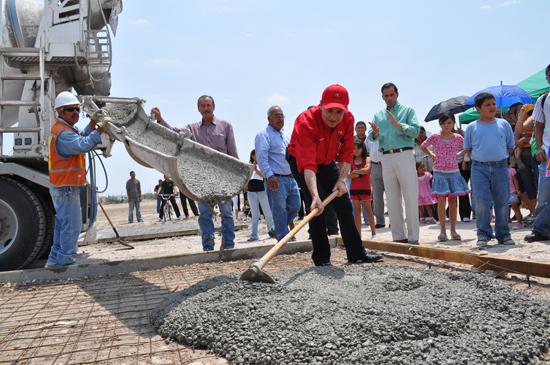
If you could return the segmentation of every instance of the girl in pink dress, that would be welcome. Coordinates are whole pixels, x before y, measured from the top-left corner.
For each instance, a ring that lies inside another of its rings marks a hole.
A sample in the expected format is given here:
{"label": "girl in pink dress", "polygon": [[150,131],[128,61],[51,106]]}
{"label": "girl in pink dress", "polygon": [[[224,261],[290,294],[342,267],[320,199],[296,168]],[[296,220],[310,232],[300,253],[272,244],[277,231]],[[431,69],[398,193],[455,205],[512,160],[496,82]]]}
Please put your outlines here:
{"label": "girl in pink dress", "polygon": [[[419,203],[420,223],[430,223],[432,224],[437,222],[433,217],[432,205],[438,201],[432,195],[432,189],[430,183],[433,177],[428,171],[427,173],[425,166],[423,162],[416,162],[416,166],[418,179],[419,189]],[[429,216],[427,220],[423,217],[424,213],[424,208],[426,208]]]}
{"label": "girl in pink dress", "polygon": [[[466,151],[462,151],[458,154],[458,149],[463,146],[464,138],[460,135],[454,133],[455,118],[453,113],[449,112],[444,112],[439,119],[439,124],[442,130],[438,133],[434,133],[423,142],[420,149],[434,159],[433,169],[434,173],[434,177],[432,187],[432,196],[438,197],[438,209],[441,231],[437,241],[447,241],[445,222],[445,211],[447,200],[449,205],[449,213],[451,240],[461,240],[461,236],[456,231],[457,207],[457,196],[469,194],[471,190],[465,180],[461,175],[458,167],[457,158],[464,155]],[[431,145],[434,147],[434,152],[429,151],[427,147]]]}
{"label": "girl in pink dress", "polygon": [[[355,139],[354,146],[354,159],[351,165],[351,171],[347,177],[351,179],[350,190],[350,198],[353,203],[355,215],[355,223],[360,236],[361,236],[361,216],[362,210],[361,205],[364,205],[366,214],[368,218],[373,240],[377,240],[378,238],[375,232],[375,222],[371,206],[372,196],[370,178],[370,171],[372,164],[368,154],[366,146],[361,139]],[[366,205],[361,203],[365,201],[369,202]]]}

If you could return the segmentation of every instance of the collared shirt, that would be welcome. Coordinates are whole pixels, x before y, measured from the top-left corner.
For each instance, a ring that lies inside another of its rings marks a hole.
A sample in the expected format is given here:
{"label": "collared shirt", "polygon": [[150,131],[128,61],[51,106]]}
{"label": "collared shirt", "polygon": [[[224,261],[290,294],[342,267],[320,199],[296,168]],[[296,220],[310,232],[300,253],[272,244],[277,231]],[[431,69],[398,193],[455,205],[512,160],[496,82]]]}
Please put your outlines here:
{"label": "collared shirt", "polygon": [[271,125],[268,125],[265,130],[258,133],[255,138],[255,148],[256,156],[259,168],[266,179],[270,177],[274,174],[285,175],[291,175],[291,170],[289,164],[286,159],[286,148],[289,143],[289,138],[283,134],[283,130],[279,131],[275,130]]}
{"label": "collared shirt", "polygon": [[289,153],[296,158],[298,171],[302,172],[305,168],[317,172],[317,165],[329,165],[335,158],[339,162],[347,162],[351,163],[353,159],[354,143],[354,118],[351,112],[346,111],[341,122],[339,122],[335,128],[331,128],[323,121],[322,116],[321,105],[306,110],[297,117],[289,146]]}
{"label": "collared shirt", "polygon": [[477,120],[469,124],[465,131],[464,138],[464,150],[472,150],[471,158],[476,161],[485,162],[500,161],[509,157],[508,148],[513,148],[515,144],[512,130],[510,125],[506,120],[497,118],[494,122],[488,123],[483,123]]}
{"label": "collared shirt", "polygon": [[189,129],[192,133],[192,140],[198,143],[234,157],[238,159],[238,154],[232,126],[228,121],[215,117],[210,124],[205,123],[204,120],[186,125],[184,128],[177,128],[170,126],[163,118],[160,122],[160,124],[178,133]]}
{"label": "collared shirt", "polygon": [[[414,149],[415,161],[424,163],[425,167],[428,172],[432,172],[433,170],[433,162],[434,164],[433,158],[432,158],[425,153],[420,149],[420,145],[418,144],[416,139],[415,138],[414,145]],[[434,153],[434,147],[431,145],[426,148],[430,151]],[[429,137],[428,133],[426,137]]]}
{"label": "collared shirt", "polygon": [[161,194],[166,195],[170,195],[174,194],[174,185],[175,187],[173,180],[170,179],[168,182],[165,180],[162,181],[160,185],[161,190]]}
{"label": "collared shirt", "polygon": [[537,101],[535,107],[532,117],[536,122],[545,124],[545,126],[542,140],[543,144],[543,148],[547,149],[550,148],[550,117],[546,117],[550,115],[550,97],[547,96],[543,108],[542,103],[543,95]]}
{"label": "collared shirt", "polygon": [[77,126],[72,126],[65,121],[60,117],[58,117],[58,121],[72,128],[77,134],[71,132],[67,130],[62,130],[56,138],[55,147],[60,157],[65,158],[69,158],[74,155],[78,155],[86,153],[93,149],[97,144],[101,143],[101,136],[98,130],[94,130],[88,123],[82,132]]}
{"label": "collared shirt", "polygon": [[401,131],[390,122],[389,116],[385,108],[375,113],[372,122],[378,126],[380,130],[378,137],[374,140],[372,128],[368,130],[368,138],[372,141],[379,141],[379,152],[395,149],[414,146],[414,140],[419,134],[420,129],[417,117],[413,108],[398,103],[388,110],[394,115],[397,122],[401,124],[403,131]]}
{"label": "collared shirt", "polygon": [[379,142],[377,141],[373,142],[368,139],[366,133],[364,137],[360,137],[357,135],[355,135],[355,138],[359,138],[364,142],[372,162],[379,163],[380,163],[382,154],[378,151],[378,146]]}

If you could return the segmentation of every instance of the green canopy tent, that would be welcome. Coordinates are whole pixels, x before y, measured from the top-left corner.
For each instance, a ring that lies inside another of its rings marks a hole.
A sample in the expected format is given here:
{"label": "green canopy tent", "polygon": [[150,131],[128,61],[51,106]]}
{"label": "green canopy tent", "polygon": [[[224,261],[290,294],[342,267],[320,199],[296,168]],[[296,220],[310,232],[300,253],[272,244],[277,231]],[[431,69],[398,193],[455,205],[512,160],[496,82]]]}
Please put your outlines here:
{"label": "green canopy tent", "polygon": [[[550,91],[550,86],[546,80],[546,76],[545,71],[547,69],[543,69],[526,79],[515,85],[518,86],[525,90],[533,99],[537,100],[543,92]],[[478,119],[480,114],[473,108],[461,114],[459,119],[461,124],[467,124]],[[503,114],[509,109],[507,108],[503,108]]]}

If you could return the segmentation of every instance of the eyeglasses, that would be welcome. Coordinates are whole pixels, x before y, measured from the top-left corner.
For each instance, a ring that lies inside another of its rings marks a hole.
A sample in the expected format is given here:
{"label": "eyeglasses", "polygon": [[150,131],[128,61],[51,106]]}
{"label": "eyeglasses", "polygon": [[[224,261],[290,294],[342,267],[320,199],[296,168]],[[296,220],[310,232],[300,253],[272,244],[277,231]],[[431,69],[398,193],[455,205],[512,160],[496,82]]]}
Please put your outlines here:
{"label": "eyeglasses", "polygon": [[62,109],[66,112],[70,112],[71,113],[75,111],[80,112],[80,107],[70,107]]}
{"label": "eyeglasses", "polygon": [[284,119],[282,120],[286,119],[286,116],[282,115],[273,115],[272,117],[276,119]]}

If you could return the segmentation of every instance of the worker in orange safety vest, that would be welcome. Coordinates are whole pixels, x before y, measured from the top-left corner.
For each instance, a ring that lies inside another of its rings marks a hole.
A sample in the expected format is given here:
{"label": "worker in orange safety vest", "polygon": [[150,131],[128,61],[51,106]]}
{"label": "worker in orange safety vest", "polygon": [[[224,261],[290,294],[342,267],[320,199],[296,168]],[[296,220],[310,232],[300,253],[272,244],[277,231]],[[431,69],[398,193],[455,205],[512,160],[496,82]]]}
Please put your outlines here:
{"label": "worker in orange safety vest", "polygon": [[74,265],[77,248],[77,240],[82,228],[82,220],[80,198],[80,189],[86,182],[85,153],[93,149],[97,144],[101,143],[101,134],[104,130],[100,127],[96,128],[96,122],[92,120],[82,132],[74,125],[79,121],[80,103],[76,97],[69,92],[65,91],[59,94],[55,101],[55,108],[58,114],[56,122],[52,128],[49,143],[49,159],[48,163],[50,182],[50,192],[56,213],[55,227],[52,247],[45,268]]}

